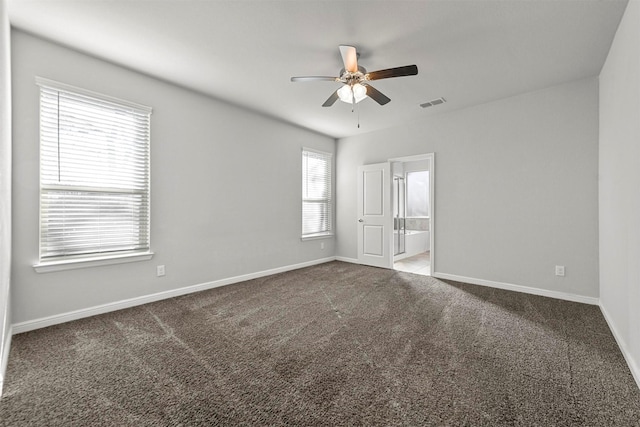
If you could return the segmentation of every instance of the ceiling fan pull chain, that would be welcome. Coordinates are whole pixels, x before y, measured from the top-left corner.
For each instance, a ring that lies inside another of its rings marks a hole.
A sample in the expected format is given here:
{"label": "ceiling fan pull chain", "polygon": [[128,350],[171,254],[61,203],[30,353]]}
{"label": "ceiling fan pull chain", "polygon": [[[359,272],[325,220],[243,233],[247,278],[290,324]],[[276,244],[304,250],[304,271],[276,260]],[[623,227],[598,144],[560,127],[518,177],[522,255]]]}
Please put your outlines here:
{"label": "ceiling fan pull chain", "polygon": [[360,112],[359,107],[356,102],[355,98],[355,94],[352,88],[352,113],[356,111],[354,110],[357,110],[357,127],[360,128]]}

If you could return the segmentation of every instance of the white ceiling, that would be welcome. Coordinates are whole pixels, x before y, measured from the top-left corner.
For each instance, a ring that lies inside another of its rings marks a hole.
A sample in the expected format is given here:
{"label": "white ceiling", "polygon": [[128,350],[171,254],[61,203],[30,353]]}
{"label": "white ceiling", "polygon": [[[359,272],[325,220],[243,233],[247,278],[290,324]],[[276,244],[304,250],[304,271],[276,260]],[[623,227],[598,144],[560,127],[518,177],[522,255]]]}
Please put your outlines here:
{"label": "white ceiling", "polygon": [[[9,0],[9,15],[13,26],[122,65],[212,96],[337,138],[399,125],[433,114],[466,107],[599,74],[628,0],[529,0],[319,1],[69,0]],[[393,100],[383,107],[368,98],[359,104],[361,128],[357,128],[357,113],[352,113],[350,105],[339,101],[328,109],[320,106],[340,84],[332,82],[290,82],[290,76],[319,75],[337,75],[342,66],[338,44],[355,45],[360,53],[359,63],[369,71],[413,64],[418,65],[419,75],[376,81],[373,85]],[[418,105],[439,97],[447,98],[447,104],[425,109]]]}

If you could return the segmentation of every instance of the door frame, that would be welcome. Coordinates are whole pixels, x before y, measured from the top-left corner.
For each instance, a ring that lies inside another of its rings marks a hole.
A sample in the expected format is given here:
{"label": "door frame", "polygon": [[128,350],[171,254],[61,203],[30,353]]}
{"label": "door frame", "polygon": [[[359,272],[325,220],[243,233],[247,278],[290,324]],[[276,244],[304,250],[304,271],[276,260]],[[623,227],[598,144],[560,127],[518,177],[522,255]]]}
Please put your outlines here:
{"label": "door frame", "polygon": [[[429,201],[430,215],[429,222],[430,256],[431,274],[433,277],[435,270],[435,215],[436,210],[435,205],[435,152],[425,154],[392,158],[388,159],[388,163],[397,162],[407,162],[425,160],[429,160]],[[393,267],[393,256],[392,254],[391,264]],[[393,228],[390,232],[393,233]]]}

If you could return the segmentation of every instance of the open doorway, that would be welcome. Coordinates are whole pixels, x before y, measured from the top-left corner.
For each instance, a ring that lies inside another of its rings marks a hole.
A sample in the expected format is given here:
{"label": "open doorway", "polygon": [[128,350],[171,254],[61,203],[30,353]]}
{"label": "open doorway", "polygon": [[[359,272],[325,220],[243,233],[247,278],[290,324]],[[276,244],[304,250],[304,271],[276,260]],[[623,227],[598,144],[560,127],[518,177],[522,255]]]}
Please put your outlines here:
{"label": "open doorway", "polygon": [[393,211],[393,268],[396,270],[431,276],[432,269],[433,227],[433,154],[420,156],[414,156],[390,160],[393,179],[392,197]]}

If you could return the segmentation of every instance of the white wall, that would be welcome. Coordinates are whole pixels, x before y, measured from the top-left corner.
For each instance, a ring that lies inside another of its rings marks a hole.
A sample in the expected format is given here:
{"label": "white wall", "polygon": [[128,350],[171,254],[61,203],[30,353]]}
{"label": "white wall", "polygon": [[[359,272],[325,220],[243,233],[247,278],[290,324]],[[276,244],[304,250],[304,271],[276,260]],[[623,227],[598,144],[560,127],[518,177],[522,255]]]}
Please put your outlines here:
{"label": "white wall", "polygon": [[[339,140],[337,149],[338,221],[337,256],[357,259],[356,169],[360,165],[382,162],[390,158],[435,152],[435,272],[463,277],[523,286],[595,299],[598,295],[598,198],[597,189],[598,135],[598,85],[595,77],[444,114],[425,115],[424,120],[400,127]],[[554,275],[554,265],[566,265],[566,277],[560,279]]]}
{"label": "white wall", "polygon": [[628,4],[600,77],[600,125],[599,180],[600,282],[601,307],[640,386],[640,186],[640,66],[640,2],[632,0]]}
{"label": "white wall", "polygon": [[[45,41],[16,30],[12,34],[14,147],[13,156],[13,323],[19,323],[127,299],[320,259],[334,255],[334,239],[324,240],[325,249],[321,250],[319,241],[301,242],[301,148],[305,146],[335,153],[335,140],[237,108]],[[151,245],[155,255],[151,261],[40,274],[31,267],[38,259],[38,214],[39,140],[38,117],[39,93],[34,78],[43,77],[150,106],[154,109],[151,120]],[[158,264],[166,264],[166,277],[158,278],[155,274]]]}
{"label": "white wall", "polygon": [[11,84],[10,61],[10,31],[8,18],[6,12],[6,0],[0,0],[0,134],[0,396],[2,392],[3,381],[7,363],[11,337],[10,308],[9,304],[11,253]]}

